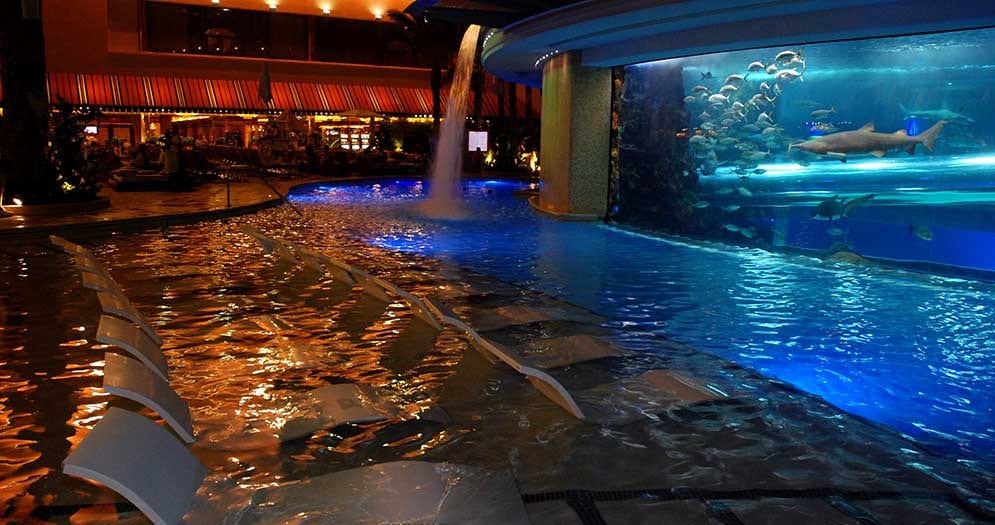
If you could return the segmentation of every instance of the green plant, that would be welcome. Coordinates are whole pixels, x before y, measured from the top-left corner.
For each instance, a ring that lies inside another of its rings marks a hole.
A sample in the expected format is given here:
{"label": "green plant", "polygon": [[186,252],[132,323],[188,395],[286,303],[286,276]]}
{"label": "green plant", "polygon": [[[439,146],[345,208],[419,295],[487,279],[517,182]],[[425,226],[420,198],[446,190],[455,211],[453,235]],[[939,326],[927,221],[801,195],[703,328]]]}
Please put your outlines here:
{"label": "green plant", "polygon": [[50,140],[46,158],[46,178],[54,183],[52,201],[78,201],[94,199],[99,191],[98,175],[95,164],[86,160],[83,154],[83,144],[86,138],[85,126],[100,115],[98,111],[90,109],[82,110],[75,108],[66,100],[60,97],[54,106],[50,122]]}

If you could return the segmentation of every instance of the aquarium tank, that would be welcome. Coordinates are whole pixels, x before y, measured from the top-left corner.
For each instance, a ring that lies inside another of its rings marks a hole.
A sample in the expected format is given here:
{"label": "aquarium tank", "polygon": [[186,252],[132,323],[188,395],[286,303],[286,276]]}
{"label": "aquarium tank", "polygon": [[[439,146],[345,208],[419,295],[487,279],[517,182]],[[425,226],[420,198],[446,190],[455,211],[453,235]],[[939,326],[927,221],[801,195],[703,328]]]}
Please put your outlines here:
{"label": "aquarium tank", "polygon": [[995,28],[897,37],[763,48],[686,57],[614,68],[613,77],[610,219],[618,223],[651,230],[780,250],[798,251],[842,261],[898,264],[933,271],[995,276],[995,114]]}

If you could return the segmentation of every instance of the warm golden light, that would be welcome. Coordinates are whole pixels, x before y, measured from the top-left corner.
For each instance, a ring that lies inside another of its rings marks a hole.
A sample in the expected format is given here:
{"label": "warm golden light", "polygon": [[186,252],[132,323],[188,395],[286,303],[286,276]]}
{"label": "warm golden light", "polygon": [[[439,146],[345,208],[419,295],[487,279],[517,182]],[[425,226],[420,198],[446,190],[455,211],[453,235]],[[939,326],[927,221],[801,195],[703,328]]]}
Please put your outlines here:
{"label": "warm golden light", "polygon": [[322,4],[320,7],[323,14],[328,16],[331,12],[332,8],[331,4],[325,3],[327,4]]}
{"label": "warm golden light", "polygon": [[370,10],[376,19],[382,19],[384,12],[382,8],[378,7],[375,7]]}
{"label": "warm golden light", "polygon": [[267,5],[270,10],[276,10],[278,6],[278,2],[275,0],[267,0]]}

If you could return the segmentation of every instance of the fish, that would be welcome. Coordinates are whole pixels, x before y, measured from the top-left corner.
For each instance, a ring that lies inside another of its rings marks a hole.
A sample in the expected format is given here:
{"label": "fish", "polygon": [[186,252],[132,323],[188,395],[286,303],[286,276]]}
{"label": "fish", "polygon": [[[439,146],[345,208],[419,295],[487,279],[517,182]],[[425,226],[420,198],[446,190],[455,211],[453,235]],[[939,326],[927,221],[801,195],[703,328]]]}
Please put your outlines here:
{"label": "fish", "polygon": [[748,71],[753,72],[763,70],[765,69],[765,65],[762,62],[758,61],[754,61],[748,65]]}
{"label": "fish", "polygon": [[690,136],[689,143],[694,144],[706,144],[708,140],[707,138],[702,135],[695,135],[691,137]]}
{"label": "fish", "polygon": [[837,112],[834,106],[829,109],[821,109],[813,111],[810,114],[811,117],[818,119],[824,118],[830,114]]}
{"label": "fish", "polygon": [[738,101],[736,101],[731,105],[731,109],[735,111],[737,111],[742,110],[745,106],[744,104]]}
{"label": "fish", "polygon": [[840,199],[838,195],[820,202],[816,207],[811,216],[817,220],[832,220],[836,218],[848,217],[854,209],[868,202],[876,196],[873,194],[869,194],[849,200]]}
{"label": "fish", "polygon": [[769,64],[765,70],[766,73],[771,75],[775,74],[778,70],[778,69],[777,65],[773,64]]}
{"label": "fish", "polygon": [[771,126],[763,129],[761,133],[765,136],[768,136],[772,134],[777,133],[781,130],[775,126]]}
{"label": "fish", "polygon": [[725,195],[733,193],[735,191],[733,188],[729,187],[723,187],[716,191],[716,194],[721,195]]}
{"label": "fish", "polygon": [[765,81],[759,85],[759,89],[762,91],[769,91],[772,87]]}
{"label": "fish", "polygon": [[798,79],[804,82],[803,75],[804,70],[800,72],[793,69],[786,69],[778,71],[775,75],[776,80],[792,81]]}
{"label": "fish", "polygon": [[701,85],[696,85],[691,91],[692,94],[700,93],[710,91],[708,90],[710,89],[705,86]]}
{"label": "fish", "polygon": [[711,72],[709,71],[707,72],[705,72],[701,73],[701,79],[704,80],[708,79],[712,79],[714,78]]}
{"label": "fish", "polygon": [[925,241],[932,241],[934,236],[933,232],[929,226],[919,225],[915,225],[909,224],[909,231],[921,239]]}
{"label": "fish", "polygon": [[832,124],[823,122],[824,123],[820,123],[813,125],[810,129],[810,131],[818,131],[824,134],[829,133],[833,133],[839,130],[834,126]]}
{"label": "fish", "polygon": [[775,62],[789,61],[797,57],[801,57],[802,51],[800,47],[798,51],[786,50],[779,53],[775,56]]}
{"label": "fish", "polygon": [[759,126],[763,123],[773,124],[773,122],[771,118],[766,112],[763,112],[757,117],[756,122]]}
{"label": "fish", "polygon": [[974,123],[974,119],[965,115],[945,109],[910,109],[899,103],[899,107],[903,113],[905,119],[909,119],[918,117],[936,121],[944,120],[951,123]]}
{"label": "fish", "polygon": [[757,161],[761,160],[767,157],[771,152],[755,151],[750,151],[752,152],[747,152],[743,154],[743,158],[748,160]]}
{"label": "fish", "polygon": [[810,217],[820,220],[832,220],[835,218],[841,218],[843,209],[844,200],[839,198],[838,194],[829,199],[826,199],[817,204],[815,209]]}
{"label": "fish", "polygon": [[789,66],[787,67],[802,66],[804,69],[805,63],[803,58],[799,56],[795,56],[784,65]]}
{"label": "fish", "polygon": [[736,211],[740,209],[740,205],[732,204],[733,205],[728,205],[723,207],[722,210],[725,212],[732,212]]}
{"label": "fish", "polygon": [[747,228],[740,228],[739,233],[747,238],[752,239],[756,237],[756,230],[752,226]]}
{"label": "fish", "polygon": [[720,138],[719,143],[723,145],[729,145],[734,144],[738,142],[738,139],[733,137],[725,137],[721,139]]}
{"label": "fish", "polygon": [[743,81],[747,77],[740,75],[736,74],[732,74],[725,78],[725,84],[738,83]]}
{"label": "fish", "polygon": [[742,131],[750,133],[756,133],[760,132],[760,127],[754,124],[747,124],[741,127]]}
{"label": "fish", "polygon": [[841,236],[845,233],[842,229],[835,227],[826,230],[827,234],[828,234],[833,237],[837,237]]}
{"label": "fish", "polygon": [[716,104],[720,104],[724,103],[728,101],[728,97],[724,95],[720,94],[714,94],[709,96],[707,100],[711,103]]}
{"label": "fish", "polygon": [[755,174],[759,174],[758,175],[766,173],[767,170],[762,168],[757,168],[753,170],[754,175]]}
{"label": "fish", "polygon": [[693,103],[697,100],[696,97],[692,96],[686,96],[684,99],[685,104],[689,104]]}
{"label": "fish", "polygon": [[724,94],[737,91],[739,89],[733,85],[728,85],[728,84],[719,89],[719,93]]}
{"label": "fish", "polygon": [[844,203],[842,212],[844,216],[848,217],[853,210],[858,207],[868,202],[873,199],[877,195],[873,194],[868,194],[852,199]]}
{"label": "fish", "polygon": [[753,196],[752,192],[748,189],[744,187],[737,187],[737,192],[741,195],[745,197],[751,197]]}
{"label": "fish", "polygon": [[695,208],[700,209],[707,208],[710,204],[706,201],[699,201],[691,205]]}
{"label": "fish", "polygon": [[833,133],[795,144],[789,145],[788,150],[797,149],[808,152],[830,156],[846,163],[846,153],[870,153],[879,158],[884,156],[889,149],[905,148],[908,153],[913,154],[916,144],[922,144],[927,150],[932,151],[936,139],[946,122],[941,120],[921,134],[911,137],[902,129],[890,134],[875,132],[873,123],[869,123],[857,130]]}
{"label": "fish", "polygon": [[733,224],[725,224],[724,223],[723,228],[731,232],[736,232],[740,231],[740,229],[737,225]]}

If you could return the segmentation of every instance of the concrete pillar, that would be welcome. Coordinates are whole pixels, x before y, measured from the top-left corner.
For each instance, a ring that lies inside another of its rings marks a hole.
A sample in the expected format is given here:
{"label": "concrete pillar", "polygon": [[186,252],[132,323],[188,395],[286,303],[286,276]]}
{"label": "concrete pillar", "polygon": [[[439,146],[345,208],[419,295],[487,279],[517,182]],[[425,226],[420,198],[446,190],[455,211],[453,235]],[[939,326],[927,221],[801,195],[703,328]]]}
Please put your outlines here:
{"label": "concrete pillar", "polygon": [[606,214],[609,180],[609,150],[611,75],[610,69],[581,66],[579,52],[569,52],[551,58],[543,65],[541,147],[540,161],[542,182],[539,203],[541,209],[557,214],[589,215],[600,218]]}

